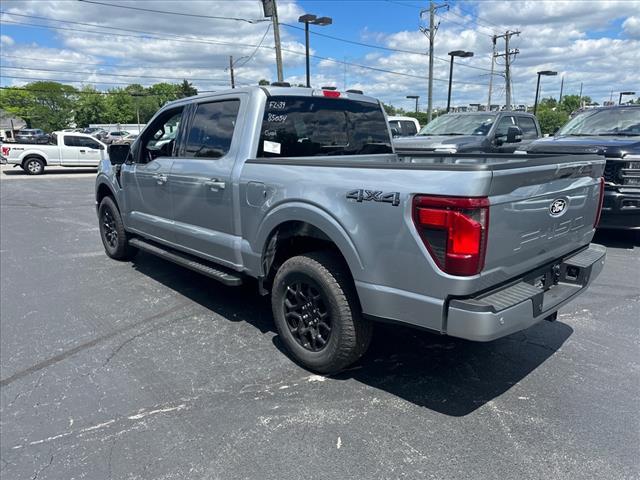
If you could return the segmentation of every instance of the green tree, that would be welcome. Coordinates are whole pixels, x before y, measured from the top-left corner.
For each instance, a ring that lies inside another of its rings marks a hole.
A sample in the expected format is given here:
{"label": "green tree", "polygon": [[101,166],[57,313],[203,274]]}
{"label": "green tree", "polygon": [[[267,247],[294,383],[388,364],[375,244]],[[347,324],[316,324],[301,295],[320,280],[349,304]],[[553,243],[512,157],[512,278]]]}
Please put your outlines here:
{"label": "green tree", "polygon": [[87,127],[93,123],[104,123],[106,120],[106,96],[91,86],[84,86],[79,90],[74,109],[74,122],[79,127]]}
{"label": "green tree", "polygon": [[108,95],[106,95],[105,110],[105,117],[106,123],[122,124],[123,123],[135,123],[136,111],[133,97],[130,92],[128,92],[121,88],[113,88],[108,91]]}
{"label": "green tree", "polygon": [[268,80],[264,79],[260,79],[258,83],[259,86],[266,86],[270,85],[270,82]]}
{"label": "green tree", "polygon": [[73,109],[76,99],[77,90],[72,86],[50,81],[41,81],[28,84],[21,90],[3,90],[1,107],[7,111],[24,119],[31,128],[40,128],[48,132],[62,129],[70,126],[73,121]]}
{"label": "green tree", "polygon": [[180,84],[178,89],[179,93],[179,97],[177,98],[182,98],[192,96],[194,96],[198,94],[198,90],[189,82],[188,82],[185,78],[181,84]]}

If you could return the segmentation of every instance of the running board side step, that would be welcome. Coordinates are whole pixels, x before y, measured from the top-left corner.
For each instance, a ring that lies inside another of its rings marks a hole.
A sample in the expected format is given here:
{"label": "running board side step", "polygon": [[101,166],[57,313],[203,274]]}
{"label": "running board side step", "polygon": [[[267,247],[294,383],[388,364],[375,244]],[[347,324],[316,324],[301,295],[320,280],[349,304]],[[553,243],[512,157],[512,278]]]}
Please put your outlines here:
{"label": "running board side step", "polygon": [[239,274],[228,271],[222,267],[213,267],[194,256],[171,249],[137,238],[133,238],[128,241],[131,246],[155,255],[213,279],[218,281],[228,286],[240,286],[243,282],[242,278]]}

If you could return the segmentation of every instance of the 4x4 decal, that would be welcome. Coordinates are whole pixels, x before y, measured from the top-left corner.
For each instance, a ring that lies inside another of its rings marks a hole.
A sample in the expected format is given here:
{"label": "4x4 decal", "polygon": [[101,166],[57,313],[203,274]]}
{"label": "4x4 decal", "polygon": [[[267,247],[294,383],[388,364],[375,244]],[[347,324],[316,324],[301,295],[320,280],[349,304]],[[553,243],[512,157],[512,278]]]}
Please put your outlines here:
{"label": "4x4 decal", "polygon": [[390,203],[394,206],[398,206],[400,203],[400,192],[387,192],[363,189],[351,190],[346,194],[346,198],[356,200],[357,202],[372,201],[386,203]]}

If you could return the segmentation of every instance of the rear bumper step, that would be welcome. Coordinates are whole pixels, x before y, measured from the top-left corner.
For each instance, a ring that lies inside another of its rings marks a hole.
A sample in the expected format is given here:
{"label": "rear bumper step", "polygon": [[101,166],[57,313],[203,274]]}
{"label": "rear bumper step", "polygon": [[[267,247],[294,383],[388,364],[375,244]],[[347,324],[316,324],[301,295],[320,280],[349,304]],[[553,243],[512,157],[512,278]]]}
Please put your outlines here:
{"label": "rear bumper step", "polygon": [[155,255],[213,279],[229,286],[240,286],[243,282],[241,275],[226,270],[221,267],[213,266],[198,258],[191,255],[161,246],[139,238],[133,238],[128,241],[131,246]]}
{"label": "rear bumper step", "polygon": [[490,341],[524,329],[553,314],[574,297],[585,290],[603,268],[606,255],[605,247],[592,243],[588,248],[570,256],[557,261],[553,267],[547,270],[547,274],[555,277],[552,287],[546,289],[537,282],[533,282],[533,277],[526,277],[516,283],[474,298],[454,299],[449,302],[446,333],[452,336],[478,341]]}

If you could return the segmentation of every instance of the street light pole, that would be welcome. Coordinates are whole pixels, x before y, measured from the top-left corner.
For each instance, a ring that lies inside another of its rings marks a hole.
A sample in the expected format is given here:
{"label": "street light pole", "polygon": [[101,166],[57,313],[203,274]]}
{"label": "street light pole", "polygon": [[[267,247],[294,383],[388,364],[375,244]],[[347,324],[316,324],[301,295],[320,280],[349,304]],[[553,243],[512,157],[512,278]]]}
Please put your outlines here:
{"label": "street light pole", "polygon": [[304,23],[305,27],[305,42],[306,64],[306,84],[307,88],[311,88],[310,81],[310,50],[309,31],[309,25],[311,24],[321,26],[326,26],[332,24],[332,18],[328,17],[322,17],[318,18],[315,14],[305,14],[299,17],[298,22]]}
{"label": "street light pole", "polygon": [[537,111],[537,108],[539,95],[541,76],[553,76],[557,75],[557,71],[550,71],[546,70],[548,71],[541,71],[537,72],[537,82],[535,99],[534,104],[533,114],[535,115]]}
{"label": "street light pole", "polygon": [[635,95],[635,92],[630,91],[626,91],[624,92],[620,92],[619,96],[619,100],[618,105],[621,105],[622,96],[625,95]]}
{"label": "street light pole", "polygon": [[407,95],[406,98],[415,100],[415,113],[418,113],[418,101],[420,97],[421,96],[415,95]]}
{"label": "street light pole", "polygon": [[454,57],[467,58],[471,57],[475,54],[469,51],[455,50],[457,51],[452,51],[447,54],[451,57],[450,63],[449,82],[448,90],[447,109],[447,113],[451,112],[450,111],[451,96],[452,86],[452,77],[453,71]]}

